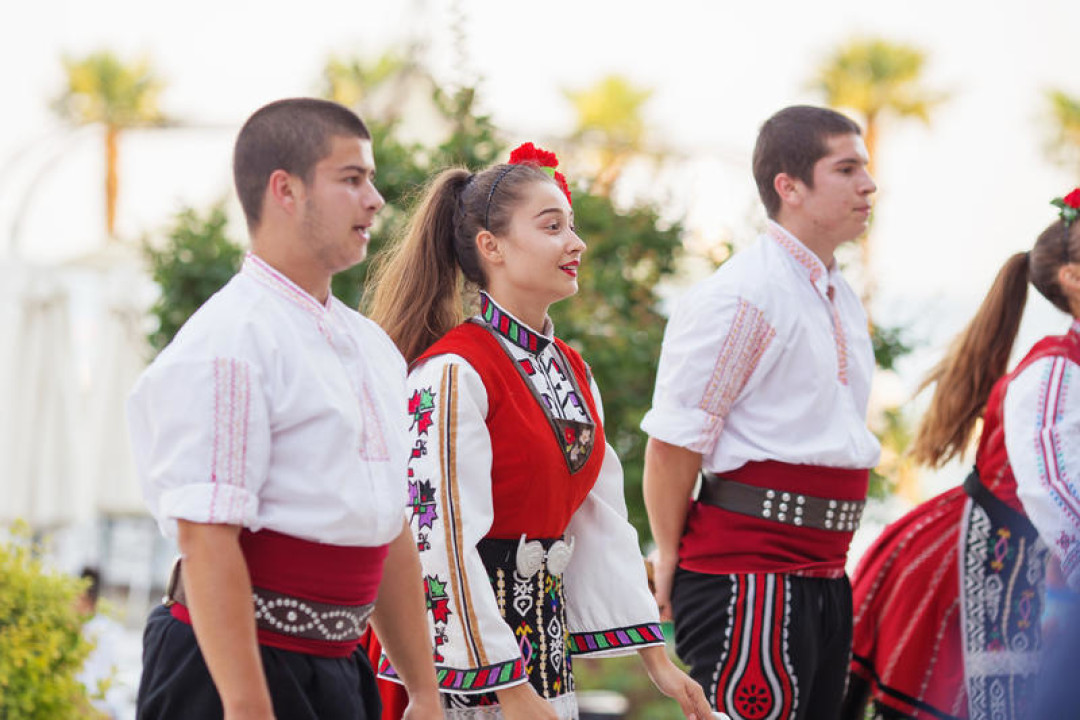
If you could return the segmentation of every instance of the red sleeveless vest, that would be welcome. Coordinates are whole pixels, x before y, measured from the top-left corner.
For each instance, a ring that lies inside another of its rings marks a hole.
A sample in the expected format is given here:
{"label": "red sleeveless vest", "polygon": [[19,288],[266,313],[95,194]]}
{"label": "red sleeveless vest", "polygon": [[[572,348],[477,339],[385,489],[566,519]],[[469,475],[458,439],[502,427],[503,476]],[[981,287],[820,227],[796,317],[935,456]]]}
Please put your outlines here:
{"label": "red sleeveless vest", "polygon": [[571,472],[553,428],[513,361],[490,331],[477,323],[467,322],[453,329],[418,358],[418,362],[443,354],[456,354],[467,360],[480,376],[487,392],[488,410],[486,422],[493,453],[491,473],[494,519],[487,538],[517,539],[524,533],[531,538],[556,538],[563,534],[572,516],[595,484],[605,455],[605,439],[601,421],[591,392],[587,367],[578,353],[558,339],[554,340],[569,364],[579,391],[595,423],[593,444],[588,459],[577,472]]}
{"label": "red sleeveless vest", "polygon": [[1001,500],[1020,513],[1024,512],[1016,493],[1016,483],[1006,452],[1003,416],[1006,391],[1009,383],[1025,369],[1036,361],[1046,357],[1063,356],[1080,365],[1080,339],[1074,331],[1062,336],[1048,336],[1036,343],[1015,369],[998,380],[991,390],[983,416],[983,427],[976,455],[975,465],[982,483]]}

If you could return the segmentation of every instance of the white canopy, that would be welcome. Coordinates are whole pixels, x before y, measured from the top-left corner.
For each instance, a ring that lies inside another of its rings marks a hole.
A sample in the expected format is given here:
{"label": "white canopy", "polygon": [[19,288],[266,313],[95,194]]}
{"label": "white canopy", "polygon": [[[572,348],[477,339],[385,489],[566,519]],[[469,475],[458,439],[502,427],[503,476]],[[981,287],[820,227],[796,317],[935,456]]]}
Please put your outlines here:
{"label": "white canopy", "polygon": [[0,389],[4,410],[0,424],[0,521],[11,522],[21,517],[36,530],[46,530],[71,522],[88,513],[77,432],[78,401],[67,290],[57,278],[55,270],[11,265],[3,268],[5,295]]}

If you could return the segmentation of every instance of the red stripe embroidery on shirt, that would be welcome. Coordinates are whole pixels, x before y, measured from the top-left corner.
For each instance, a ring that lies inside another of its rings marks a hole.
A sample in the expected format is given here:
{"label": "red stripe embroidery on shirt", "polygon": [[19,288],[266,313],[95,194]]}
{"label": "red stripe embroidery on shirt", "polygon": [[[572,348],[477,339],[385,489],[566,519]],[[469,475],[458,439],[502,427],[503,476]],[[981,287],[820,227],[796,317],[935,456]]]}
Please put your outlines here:
{"label": "red stripe embroidery on shirt", "polygon": [[245,472],[248,428],[250,416],[250,376],[248,366],[241,361],[227,358],[215,358],[213,368],[214,397],[213,406],[213,422],[210,477],[213,484],[208,518],[209,522],[237,520],[234,505],[239,499],[236,493],[229,493],[224,518],[218,518],[218,487],[222,484],[242,487],[245,483]]}
{"label": "red stripe embroidery on shirt", "polygon": [[[776,226],[770,224],[766,233],[779,244],[799,265],[805,269],[812,284],[817,288],[817,282],[827,272],[819,258]],[[848,351],[846,337],[835,298],[835,288],[831,284],[826,295],[830,308],[837,353],[838,369],[838,379],[843,385],[848,385]]]}
{"label": "red stripe embroidery on shirt", "polygon": [[330,333],[324,324],[324,318],[329,314],[329,307],[321,304],[313,297],[256,255],[248,253],[241,271],[249,274],[261,282],[281,297],[313,316],[317,321],[317,326],[320,332],[327,340],[333,342]]}
{"label": "red stripe embroidery on shirt", "polygon": [[772,238],[785,250],[808,272],[810,281],[816,284],[826,271],[820,259],[811,252],[804,246],[796,242],[784,232],[775,226],[770,224],[767,229],[767,234]]}
{"label": "red stripe embroidery on shirt", "polygon": [[366,382],[360,386],[359,396],[362,425],[360,443],[360,455],[363,459],[373,462],[377,461],[382,462],[390,460],[387,444],[381,430],[382,422],[381,417],[375,405],[372,395]]}
{"label": "red stripe embroidery on shirt", "polygon": [[725,338],[699,405],[709,416],[709,421],[703,431],[704,440],[711,441],[720,433],[725,419],[739,394],[748,381],[777,332],[766,320],[763,312],[743,299],[739,299],[730,329]]}
{"label": "red stripe embroidery on shirt", "polygon": [[833,287],[830,286],[829,298],[830,308],[832,316],[834,335],[837,350],[838,372],[838,379],[843,385],[848,385],[848,352],[846,336],[836,303],[834,297]]}

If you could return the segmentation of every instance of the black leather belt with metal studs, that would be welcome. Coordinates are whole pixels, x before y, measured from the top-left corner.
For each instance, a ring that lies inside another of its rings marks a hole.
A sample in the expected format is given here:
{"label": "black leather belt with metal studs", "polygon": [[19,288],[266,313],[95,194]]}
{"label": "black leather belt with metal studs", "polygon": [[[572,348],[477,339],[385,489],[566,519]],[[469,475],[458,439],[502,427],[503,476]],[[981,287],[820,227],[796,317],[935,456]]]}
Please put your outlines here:
{"label": "black leather belt with metal studs", "polygon": [[791,525],[840,532],[852,532],[857,529],[866,501],[839,500],[791,492],[758,487],[723,478],[711,473],[703,472],[698,501],[733,512]]}

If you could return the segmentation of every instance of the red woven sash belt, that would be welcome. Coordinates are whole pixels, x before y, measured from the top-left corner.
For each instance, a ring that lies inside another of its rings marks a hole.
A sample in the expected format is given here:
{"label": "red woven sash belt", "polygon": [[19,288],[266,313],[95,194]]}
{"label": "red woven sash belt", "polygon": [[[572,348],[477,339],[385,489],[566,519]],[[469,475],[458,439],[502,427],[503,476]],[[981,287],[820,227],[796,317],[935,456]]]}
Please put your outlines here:
{"label": "red woven sash belt", "polygon": [[[372,612],[388,547],[337,546],[308,541],[271,531],[251,532],[245,529],[241,533],[240,542],[248,568],[253,589],[254,612],[260,644],[288,650],[327,657],[346,657],[354,651]],[[181,567],[178,561],[171,577],[165,600],[175,618],[191,624]]]}

